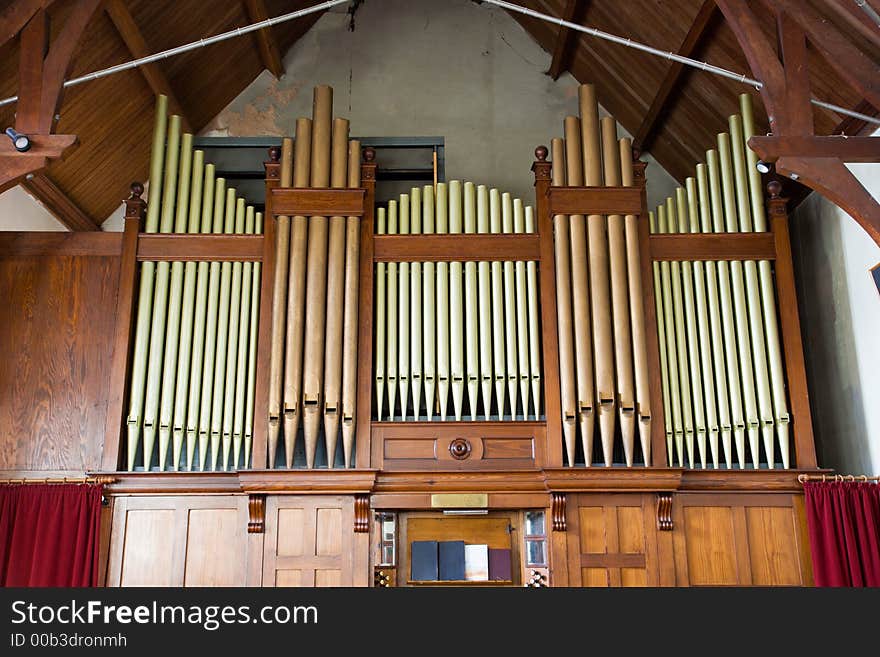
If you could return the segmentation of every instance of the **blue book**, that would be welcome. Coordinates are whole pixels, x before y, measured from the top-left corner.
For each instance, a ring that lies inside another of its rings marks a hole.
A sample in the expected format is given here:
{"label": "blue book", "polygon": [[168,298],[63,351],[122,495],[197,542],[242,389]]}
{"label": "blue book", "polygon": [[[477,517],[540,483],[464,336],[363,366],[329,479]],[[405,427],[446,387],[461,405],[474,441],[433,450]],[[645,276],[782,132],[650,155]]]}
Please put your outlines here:
{"label": "blue book", "polygon": [[443,541],[439,543],[439,580],[445,580],[460,581],[465,580],[465,545],[464,541]]}
{"label": "blue book", "polygon": [[438,545],[437,541],[413,541],[410,548],[411,576],[411,581],[436,581],[438,578]]}

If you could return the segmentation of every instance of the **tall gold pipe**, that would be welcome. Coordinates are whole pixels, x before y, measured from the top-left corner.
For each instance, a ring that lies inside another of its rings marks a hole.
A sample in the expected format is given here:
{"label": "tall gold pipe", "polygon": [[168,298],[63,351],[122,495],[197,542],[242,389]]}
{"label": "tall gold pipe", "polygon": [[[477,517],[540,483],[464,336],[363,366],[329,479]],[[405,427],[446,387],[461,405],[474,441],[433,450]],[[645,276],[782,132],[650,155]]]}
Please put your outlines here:
{"label": "tall gold pipe", "polygon": [[[346,223],[346,236],[344,300],[342,399],[342,431],[345,468],[351,467],[355,441],[357,388],[357,369],[359,281],[360,219],[356,216],[348,216]],[[352,139],[349,143],[348,164],[348,187],[359,188],[361,184],[360,142]]]}

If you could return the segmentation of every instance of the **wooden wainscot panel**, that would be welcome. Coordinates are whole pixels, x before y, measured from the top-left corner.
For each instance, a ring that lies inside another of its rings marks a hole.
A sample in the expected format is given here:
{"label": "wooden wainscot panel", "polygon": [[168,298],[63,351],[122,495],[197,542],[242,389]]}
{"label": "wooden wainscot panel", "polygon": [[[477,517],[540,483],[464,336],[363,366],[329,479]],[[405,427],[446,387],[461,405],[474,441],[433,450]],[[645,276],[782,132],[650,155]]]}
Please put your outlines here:
{"label": "wooden wainscot panel", "polygon": [[543,423],[525,422],[510,423],[471,422],[453,424],[431,423],[408,423],[404,424],[376,423],[372,424],[373,463],[385,471],[438,470],[511,470],[538,467],[542,461],[545,430]]}
{"label": "wooden wainscot panel", "polygon": [[[654,497],[649,494],[567,494],[566,499],[566,543],[568,584],[572,586],[629,587],[656,586],[660,583]],[[554,549],[554,570],[558,569],[557,563],[564,557]]]}
{"label": "wooden wainscot panel", "polygon": [[677,585],[747,585],[770,586],[811,584],[810,558],[802,527],[804,518],[798,509],[796,494],[728,494],[690,493],[675,495],[673,507],[673,544]]}
{"label": "wooden wainscot panel", "polygon": [[242,586],[246,584],[246,565],[248,561],[248,497],[239,495],[217,495],[213,496],[119,496],[114,499],[114,505],[107,582],[108,586]]}
{"label": "wooden wainscot panel", "polygon": [[265,537],[263,558],[261,566],[263,586],[335,587],[343,586],[367,586],[369,582],[369,533],[356,533],[354,496],[309,495],[269,495],[266,502]]}
{"label": "wooden wainscot panel", "polygon": [[[100,469],[109,392],[108,372],[111,364],[120,257],[56,255],[18,256],[0,253],[0,296],[3,316],[0,325],[0,470],[68,470],[81,472]],[[59,251],[76,243],[85,248],[81,240],[50,240]],[[40,252],[33,238],[21,239],[12,246],[20,250],[28,243]]]}

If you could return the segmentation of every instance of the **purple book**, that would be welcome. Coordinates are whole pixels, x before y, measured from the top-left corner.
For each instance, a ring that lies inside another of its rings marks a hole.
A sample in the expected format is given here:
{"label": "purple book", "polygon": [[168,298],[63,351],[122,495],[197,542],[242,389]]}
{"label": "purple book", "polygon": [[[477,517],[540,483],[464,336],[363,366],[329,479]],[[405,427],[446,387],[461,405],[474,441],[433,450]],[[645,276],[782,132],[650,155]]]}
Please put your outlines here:
{"label": "purple book", "polygon": [[489,548],[488,552],[489,572],[489,580],[494,581],[509,581],[512,579],[511,572],[511,549],[501,549]]}

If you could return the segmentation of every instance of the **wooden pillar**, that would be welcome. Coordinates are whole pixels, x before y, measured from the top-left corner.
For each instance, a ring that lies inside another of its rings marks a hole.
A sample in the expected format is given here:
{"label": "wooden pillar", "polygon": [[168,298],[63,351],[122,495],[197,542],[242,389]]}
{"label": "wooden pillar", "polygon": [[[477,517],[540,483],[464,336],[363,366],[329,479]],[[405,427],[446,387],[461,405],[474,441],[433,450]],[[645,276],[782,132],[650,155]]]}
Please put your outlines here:
{"label": "wooden pillar", "polygon": [[264,163],[266,187],[263,231],[264,233],[259,315],[259,326],[257,350],[256,381],[252,451],[252,468],[261,469],[271,467],[267,460],[268,446],[268,410],[269,364],[271,352],[272,303],[275,263],[275,229],[276,221],[272,208],[272,190],[279,186],[281,147],[274,146],[269,149],[269,160]]}
{"label": "wooden pillar", "polygon": [[650,248],[650,234],[646,190],[646,178],[645,171],[648,164],[638,159],[638,154],[634,152],[633,171],[635,186],[641,190],[641,212],[638,217],[640,258],[649,377],[652,422],[651,427],[651,467],[669,467],[669,456],[666,452],[665,426],[657,322]]}
{"label": "wooden pillar", "polygon": [[359,278],[359,305],[357,399],[355,466],[362,469],[371,467],[370,458],[372,399],[373,327],[373,290],[374,272],[373,255],[374,217],[376,173],[375,149],[368,147],[363,150],[363,160],[361,166],[361,183],[366,191],[364,199],[364,213],[361,220],[360,233]]}
{"label": "wooden pillar", "polygon": [[771,181],[767,186],[768,194],[767,205],[776,251],[775,272],[778,308],[789,398],[794,452],[793,464],[800,469],[812,469],[817,467],[817,462],[805,368],[804,357],[792,258],[786,206],[788,199],[780,197],[781,185],[778,181]]}
{"label": "wooden pillar", "polygon": [[132,326],[135,309],[136,290],[138,283],[137,251],[139,234],[143,228],[147,203],[141,198],[144,188],[140,182],[134,182],[131,186],[131,194],[125,201],[124,230],[120,263],[116,313],[116,319],[111,366],[108,406],[105,427],[101,469],[105,471],[116,471],[120,465],[120,455],[123,451],[122,441],[125,434],[124,428],[130,381],[130,365],[133,333]]}
{"label": "wooden pillar", "polygon": [[544,400],[546,424],[546,453],[544,467],[563,467],[563,445],[559,375],[558,331],[557,327],[555,267],[553,221],[550,211],[549,197],[552,164],[547,162],[548,150],[546,146],[538,146],[535,150],[536,161],[531,166],[535,176],[536,214],[537,231],[540,242],[539,276],[541,305],[541,332],[543,348],[543,362]]}

